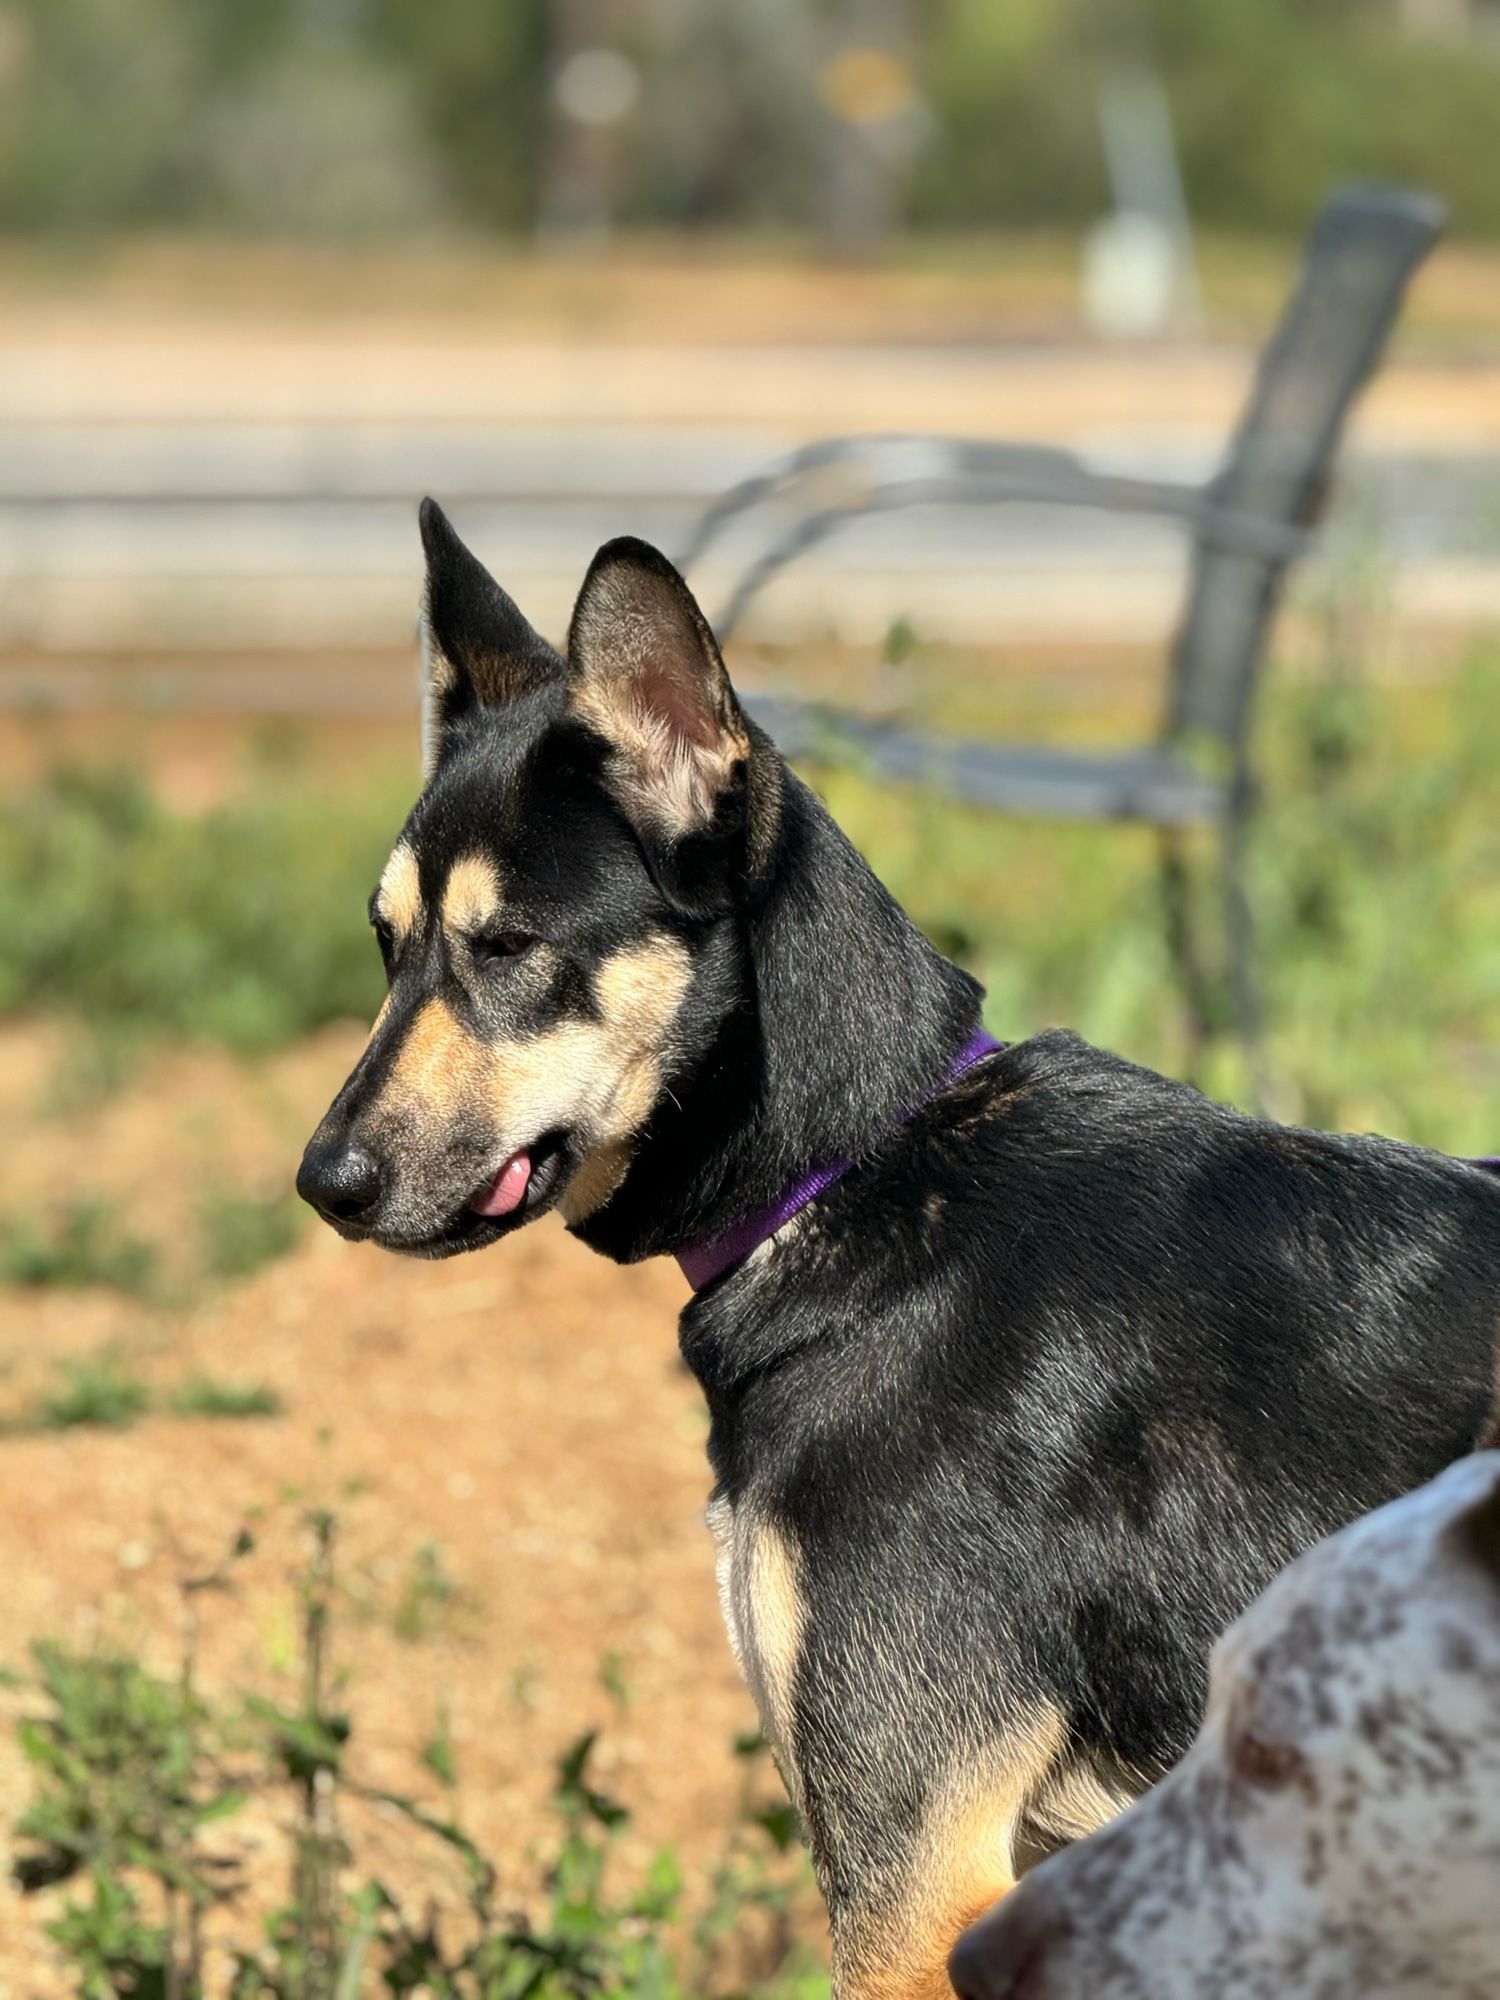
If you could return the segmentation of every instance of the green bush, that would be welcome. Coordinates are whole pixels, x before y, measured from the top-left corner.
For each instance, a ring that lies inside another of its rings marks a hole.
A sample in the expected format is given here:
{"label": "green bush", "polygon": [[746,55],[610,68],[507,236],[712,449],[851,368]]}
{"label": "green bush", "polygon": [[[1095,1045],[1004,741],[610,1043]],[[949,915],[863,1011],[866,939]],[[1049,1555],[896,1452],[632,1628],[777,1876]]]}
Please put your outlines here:
{"label": "green bush", "polygon": [[1327,189],[1347,179],[1415,181],[1450,201],[1459,229],[1490,234],[1500,228],[1500,186],[1490,168],[1489,136],[1500,73],[1495,53],[1402,34],[1393,7],[1353,0],[1149,0],[1111,22],[1086,0],[935,0],[921,60],[934,131],[912,177],[911,212],[917,222],[1037,224],[1086,223],[1102,212],[1110,197],[1098,125],[1098,86],[1116,63],[1149,64],[1165,81],[1190,209],[1199,223],[1300,233]]}
{"label": "green bush", "polygon": [[0,1013],[61,1007],[115,1035],[133,1031],[210,1039],[243,1050],[270,1048],[335,1018],[373,1014],[383,981],[360,914],[409,801],[391,788],[367,785],[333,801],[321,784],[268,783],[243,800],[191,818],[166,812],[138,776],[121,770],[70,766],[55,770],[42,785],[0,804],[0,922],[8,941],[0,967]]}
{"label": "green bush", "polygon": [[[91,230],[189,225],[339,237],[453,221],[514,230],[535,226],[550,149],[549,71],[558,47],[545,0],[369,0],[359,8],[232,0],[8,0],[0,12],[0,224],[27,229]],[[1403,34],[1392,0],[1141,0],[1129,9],[1102,9],[1090,0],[927,0],[910,11],[927,134],[909,175],[909,215],[919,224],[1078,224],[1097,216],[1108,198],[1096,106],[1100,76],[1122,61],[1155,67],[1170,96],[1190,205],[1202,223],[1298,231],[1327,187],[1350,176],[1419,180],[1449,200],[1463,229],[1500,231],[1500,183],[1491,168],[1490,126],[1499,70],[1487,43],[1460,45]],[[804,225],[817,204],[827,130],[815,88],[828,8],[801,1],[684,0],[670,9],[621,10],[591,31],[616,40],[642,66],[643,103],[614,139],[617,209],[630,221]]]}

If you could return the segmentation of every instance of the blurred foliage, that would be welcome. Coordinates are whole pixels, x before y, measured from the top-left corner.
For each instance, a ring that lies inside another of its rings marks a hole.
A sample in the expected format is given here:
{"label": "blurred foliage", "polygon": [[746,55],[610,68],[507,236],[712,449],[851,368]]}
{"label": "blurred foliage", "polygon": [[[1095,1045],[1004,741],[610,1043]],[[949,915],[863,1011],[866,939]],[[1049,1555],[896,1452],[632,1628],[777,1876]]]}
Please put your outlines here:
{"label": "blurred foliage", "polygon": [[[1331,1126],[1378,1130],[1462,1152],[1494,1151],[1500,1128],[1500,655],[1483,650],[1445,686],[1371,688],[1337,646],[1316,675],[1272,678],[1259,745],[1265,795],[1252,858],[1279,1110]],[[410,776],[369,772],[331,783],[319,759],[258,780],[248,794],[193,817],[168,812],[137,778],[68,766],[0,800],[0,1012],[60,1010],[106,1035],[193,1037],[264,1050],[337,1018],[373,1018],[384,987],[376,949],[365,928],[364,904],[411,800]],[[932,794],[876,788],[850,769],[816,773],[836,815],[932,937],[986,981],[990,1026],[1009,1037],[1058,1023],[1170,1073],[1185,1063],[1182,1011],[1167,964],[1151,834],[1141,828],[1022,822],[955,808]],[[223,1269],[243,1269],[284,1247],[289,1210],[254,1214],[237,1203],[205,1218],[205,1253]],[[946,718],[935,655],[917,642],[902,668],[917,706]],[[1232,1048],[1215,1051],[1203,1081],[1226,1097],[1246,1087]],[[996,726],[994,677],[989,675],[983,726]],[[952,712],[957,727],[981,726],[978,714]]]}
{"label": "blurred foliage", "polygon": [[430,142],[442,158],[455,208],[461,216],[491,225],[519,227],[529,224],[536,212],[538,164],[545,141],[547,35],[545,0],[440,0],[376,0],[370,11],[373,43],[406,78]]}
{"label": "blurred foliage", "polygon": [[[1271,1065],[1279,1114],[1330,1128],[1376,1131],[1465,1154],[1494,1151],[1500,1138],[1500,824],[1492,807],[1500,768],[1500,660],[1484,652],[1442,689],[1370,688],[1340,656],[1313,677],[1272,684],[1258,746],[1264,794],[1252,855],[1258,970],[1267,995]],[[987,986],[989,1026],[1011,1038],[1055,1024],[1170,1073],[1182,1073],[1182,1008],[1169,971],[1152,836],[1147,829],[1007,821],[952,807],[930,794],[892,793],[836,771],[823,784],[833,810],[878,871],[944,950],[972,967]],[[1211,1048],[1202,1081],[1216,1096],[1244,1097],[1248,1083],[1233,1046]]]}
{"label": "blurred foliage", "polygon": [[39,1401],[31,1423],[34,1428],[55,1430],[79,1428],[124,1429],[148,1411],[151,1400],[149,1387],[135,1375],[117,1352],[107,1349],[97,1354],[61,1364],[62,1385]]}
{"label": "blurred foliage", "polygon": [[[29,229],[191,225],[344,235],[432,223],[527,229],[545,209],[543,185],[553,147],[549,85],[566,11],[550,0],[4,0],[0,0],[0,224]],[[1489,143],[1500,61],[1493,34],[1467,44],[1406,33],[1390,0],[909,0],[921,111],[893,141],[908,181],[907,215],[917,224],[1077,224],[1100,213],[1107,195],[1096,108],[1099,82],[1119,66],[1150,65],[1167,83],[1193,213],[1208,224],[1299,229],[1328,186],[1355,176],[1420,181],[1450,200],[1463,230],[1500,231],[1500,190]],[[829,126],[816,89],[822,60],[860,11],[824,0],[653,0],[653,5],[571,11],[639,65],[641,100],[609,142],[615,213],[639,222],[805,224],[815,210]]]}
{"label": "blurred foliage", "polygon": [[914,178],[911,213],[918,221],[1086,222],[1108,203],[1096,108],[1098,85],[1117,66],[1150,66],[1165,80],[1189,199],[1196,220],[1300,231],[1323,191],[1346,179],[1409,181],[1428,186],[1451,203],[1459,229],[1492,232],[1500,227],[1500,185],[1485,163],[1500,74],[1500,48],[1415,37],[1401,30],[1394,6],[1375,0],[1141,0],[1134,6],[1099,0],[930,0],[924,69],[935,134]]}
{"label": "blurred foliage", "polygon": [[114,1288],[139,1297],[149,1295],[158,1279],[156,1251],[151,1244],[119,1228],[107,1202],[97,1197],[79,1197],[42,1221],[33,1216],[12,1215],[0,1222],[0,1285],[78,1289],[97,1285]]}
{"label": "blurred foliage", "polygon": [[[299,1688],[278,1700],[245,1688],[207,1700],[198,1691],[199,1597],[228,1589],[255,1542],[243,1529],[214,1571],[182,1580],[184,1651],[175,1677],[157,1675],[130,1653],[38,1644],[18,1741],[31,1775],[31,1799],[13,1826],[15,1882],[28,1895],[70,1884],[72,1892],[45,1927],[78,2000],[199,2000],[226,1989],[204,1928],[207,1915],[242,1900],[263,1833],[237,1837],[237,1815],[253,1800],[269,1805],[288,1884],[286,1900],[265,1918],[259,1948],[233,1947],[230,2000],[349,2000],[361,1993],[449,2000],[827,2000],[829,1983],[795,1941],[793,1914],[808,1877],[788,1808],[765,1802],[759,1738],[734,1745],[743,1775],[740,1814],[710,1872],[711,1902],[695,1923],[685,1907],[683,1874],[671,1849],[656,1851],[635,1888],[619,1887],[621,1841],[632,1816],[594,1777],[598,1731],[588,1728],[556,1759],[547,1857],[523,1896],[507,1888],[454,1812],[460,1774],[452,1741],[422,1761],[444,1795],[431,1804],[362,1783],[355,1768],[353,1716],[337,1701],[333,1662],[337,1517],[323,1509],[305,1517],[311,1548],[297,1582],[301,1648]],[[424,1879],[421,1901],[404,1901],[366,1867],[362,1839],[373,1817],[400,1819]]]}
{"label": "blurred foliage", "polygon": [[282,1414],[284,1406],[281,1396],[266,1384],[242,1379],[223,1379],[202,1374],[190,1377],[171,1393],[168,1405],[172,1413],[180,1416],[231,1419],[271,1418]]}
{"label": "blurred foliage", "polygon": [[0,1435],[13,1436],[34,1432],[76,1429],[126,1429],[144,1417],[164,1411],[176,1417],[233,1420],[268,1418],[280,1415],[284,1408],[280,1395],[263,1383],[198,1374],[187,1377],[161,1400],[118,1347],[108,1346],[58,1363],[56,1387],[36,1398],[14,1415],[0,1421]]}
{"label": "blurred foliage", "polygon": [[73,766],[56,770],[42,787],[0,804],[0,927],[10,927],[10,946],[0,963],[0,1012],[63,1005],[113,1037],[134,1029],[204,1037],[241,1049],[269,1048],[334,1018],[371,1015],[380,989],[378,966],[359,917],[401,818],[392,791],[354,791],[334,809],[320,783],[261,784],[252,796],[193,819],[169,814],[135,773]]}

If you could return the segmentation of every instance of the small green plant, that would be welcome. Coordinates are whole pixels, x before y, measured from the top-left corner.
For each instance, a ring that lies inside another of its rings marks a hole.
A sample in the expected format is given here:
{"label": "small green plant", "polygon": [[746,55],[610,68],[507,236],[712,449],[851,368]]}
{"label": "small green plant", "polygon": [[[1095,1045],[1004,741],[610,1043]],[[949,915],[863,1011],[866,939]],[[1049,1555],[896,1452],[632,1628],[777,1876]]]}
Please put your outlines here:
{"label": "small green plant", "polygon": [[[215,1570],[183,1580],[184,1642],[178,1678],[162,1679],[125,1654],[76,1652],[55,1644],[38,1644],[32,1654],[42,1709],[19,1724],[20,1745],[33,1774],[33,1799],[16,1824],[15,1878],[23,1893],[80,1878],[86,1893],[70,1898],[47,1930],[72,1966],[81,2000],[115,2000],[115,1996],[201,1995],[203,1912],[232,1892],[239,1873],[236,1860],[208,1846],[203,1830],[235,1813],[247,1795],[226,1773],[217,1722],[195,1689],[198,1596],[225,1585],[230,1569],[253,1545],[243,1530]],[[156,1916],[142,1916],[140,1888],[148,1887]]]}
{"label": "small green plant", "polygon": [[[218,1829],[254,1793],[289,1802],[286,1900],[265,1919],[260,1946],[235,1948],[228,2000],[353,2000],[378,1988],[393,2000],[678,2000],[826,2000],[827,1983],[794,1953],[789,1914],[805,1878],[790,1815],[757,1803],[750,1777],[762,1747],[752,1738],[737,1747],[746,1775],[741,1816],[713,1878],[711,1908],[694,1926],[685,1919],[683,1876],[671,1851],[660,1850],[634,1885],[617,1887],[620,1841],[631,1815],[594,1777],[597,1732],[585,1730],[558,1759],[551,1800],[556,1832],[537,1895],[502,1895],[498,1874],[454,1815],[361,1782],[351,1766],[353,1726],[332,1660],[338,1522],[321,1508],[303,1517],[309,1550],[298,1584],[301,1678],[291,1701],[255,1694],[208,1703],[197,1688],[198,1610],[205,1591],[224,1589],[253,1542],[244,1531],[213,1571],[183,1581],[183,1664],[175,1681],[151,1674],[131,1657],[40,1646],[34,1657],[39,1710],[21,1723],[21,1743],[33,1774],[33,1798],[16,1827],[18,1885],[27,1893],[74,1880],[79,1886],[49,1928],[81,2000],[204,2000],[204,1915],[239,1892],[243,1870]],[[433,1856],[460,1864],[417,1912],[358,1865],[361,1814],[396,1811]],[[422,1758],[451,1802],[460,1781],[455,1748],[444,1712]]]}
{"label": "small green plant", "polygon": [[629,1673],[629,1662],[623,1653],[615,1649],[608,1649],[601,1657],[599,1665],[599,1681],[602,1688],[621,1709],[628,1707],[632,1698]]}
{"label": "small green plant", "polygon": [[267,1199],[227,1190],[213,1190],[199,1204],[199,1227],[204,1268],[215,1277],[231,1279],[249,1276],[265,1264],[285,1255],[295,1246],[304,1209],[288,1191]]}
{"label": "small green plant", "polygon": [[118,1354],[107,1349],[101,1353],[63,1363],[61,1387],[38,1401],[34,1421],[36,1428],[65,1429],[78,1427],[125,1428],[144,1415],[151,1405],[151,1393],[146,1383],[133,1374]]}
{"label": "small green plant", "polygon": [[440,1706],[435,1728],[420,1752],[422,1765],[449,1791],[456,1787],[458,1780],[456,1753],[448,1707],[445,1700]]}
{"label": "small green plant", "polygon": [[199,1375],[190,1377],[170,1392],[163,1406],[116,1349],[106,1348],[97,1353],[61,1363],[59,1385],[37,1399],[26,1413],[6,1427],[12,1431],[57,1430],[79,1427],[124,1428],[159,1407],[179,1417],[230,1420],[279,1416],[284,1406],[278,1394],[265,1384]]}
{"label": "small green plant", "polygon": [[767,1801],[758,1780],[770,1755],[766,1740],[757,1732],[736,1737],[733,1748],[741,1773],[740,1809],[728,1840],[710,1873],[710,1895],[693,1927],[698,1971],[705,1989],[721,1984],[728,1965],[744,1961],[746,1917],[753,1912],[762,1927],[758,1956],[771,1966],[794,1966],[796,1956],[792,1924],[795,1884],[784,1864],[797,1853],[800,1830],[795,1812],[784,1796]]}
{"label": "small green plant", "polygon": [[116,1227],[108,1202],[92,1196],[67,1203],[48,1224],[25,1218],[11,1221],[0,1235],[0,1285],[77,1288],[105,1286],[137,1296],[149,1294],[156,1279],[156,1253],[150,1244]]}
{"label": "small green plant", "polygon": [[172,1392],[168,1407],[178,1416],[226,1419],[245,1419],[275,1417],[283,1412],[283,1401],[276,1391],[265,1384],[199,1375],[188,1378]]}
{"label": "small green plant", "polygon": [[401,1578],[391,1616],[392,1628],[399,1639],[412,1644],[461,1628],[472,1601],[463,1584],[455,1578],[439,1545],[424,1544],[412,1553]]}

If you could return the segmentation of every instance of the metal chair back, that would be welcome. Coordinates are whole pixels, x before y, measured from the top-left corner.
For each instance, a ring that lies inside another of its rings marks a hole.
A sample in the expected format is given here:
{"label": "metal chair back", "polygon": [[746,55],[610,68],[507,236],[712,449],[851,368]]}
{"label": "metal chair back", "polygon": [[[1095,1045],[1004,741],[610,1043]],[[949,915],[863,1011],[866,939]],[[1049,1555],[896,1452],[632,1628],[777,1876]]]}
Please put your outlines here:
{"label": "metal chair back", "polygon": [[[1409,280],[1444,227],[1445,211],[1437,201],[1408,191],[1354,187],[1336,194],[1321,210],[1307,246],[1299,282],[1259,366],[1251,399],[1209,495],[1227,513],[1306,530],[1320,512],[1349,408],[1383,352]],[[1198,531],[1184,615],[1173,645],[1166,736],[1218,740],[1241,764],[1267,625],[1277,604],[1289,556],[1247,549],[1215,534],[1212,518]]]}

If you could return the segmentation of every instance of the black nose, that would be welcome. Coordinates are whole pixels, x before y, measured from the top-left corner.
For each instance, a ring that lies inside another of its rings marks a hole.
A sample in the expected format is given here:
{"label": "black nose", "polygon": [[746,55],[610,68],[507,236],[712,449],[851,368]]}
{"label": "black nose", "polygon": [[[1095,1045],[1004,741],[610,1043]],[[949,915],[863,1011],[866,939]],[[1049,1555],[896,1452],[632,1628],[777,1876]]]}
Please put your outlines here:
{"label": "black nose", "polygon": [[358,1224],[375,1205],[381,1190],[381,1172],[377,1160],[361,1147],[341,1140],[330,1142],[313,1139],[303,1157],[296,1181],[298,1195],[331,1221]]}

